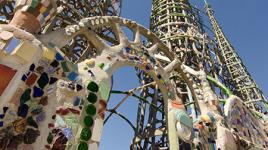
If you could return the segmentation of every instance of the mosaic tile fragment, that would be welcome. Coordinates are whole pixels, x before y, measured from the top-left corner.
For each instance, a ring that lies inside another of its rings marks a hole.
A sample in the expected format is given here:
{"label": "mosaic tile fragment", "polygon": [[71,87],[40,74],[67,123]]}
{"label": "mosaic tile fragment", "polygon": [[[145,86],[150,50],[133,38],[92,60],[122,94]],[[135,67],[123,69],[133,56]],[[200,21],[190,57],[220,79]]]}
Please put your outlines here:
{"label": "mosaic tile fragment", "polygon": [[87,100],[91,103],[95,103],[97,100],[97,95],[91,92],[88,94]]}
{"label": "mosaic tile fragment", "polygon": [[2,95],[5,89],[6,89],[10,82],[13,78],[17,71],[11,68],[4,65],[0,64],[0,74],[1,72],[0,77],[0,96]]}
{"label": "mosaic tile fragment", "polygon": [[95,106],[90,104],[90,105],[87,106],[86,111],[88,115],[92,115],[92,116],[96,115],[96,111],[97,111]]}
{"label": "mosaic tile fragment", "polygon": [[80,134],[80,138],[85,141],[88,141],[91,137],[91,130],[88,128],[83,128]]}
{"label": "mosaic tile fragment", "polygon": [[89,83],[87,87],[87,89],[93,92],[98,92],[99,88],[99,87],[96,83],[92,81],[92,82]]}
{"label": "mosaic tile fragment", "polygon": [[40,88],[43,89],[49,82],[49,78],[47,74],[48,73],[42,73],[38,81],[37,82]]}

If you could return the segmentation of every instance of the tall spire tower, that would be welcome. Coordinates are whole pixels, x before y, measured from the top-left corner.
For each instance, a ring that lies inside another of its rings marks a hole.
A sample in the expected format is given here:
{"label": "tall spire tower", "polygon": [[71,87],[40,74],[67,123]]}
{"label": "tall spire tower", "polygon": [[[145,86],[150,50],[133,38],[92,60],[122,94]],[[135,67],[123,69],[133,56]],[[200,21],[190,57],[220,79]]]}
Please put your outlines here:
{"label": "tall spire tower", "polygon": [[[157,34],[160,39],[172,50],[176,53],[176,56],[185,62],[187,62],[193,66],[198,67],[199,57],[197,56],[200,52],[201,48],[196,45],[195,41],[202,41],[198,39],[202,37],[202,30],[198,22],[197,17],[193,12],[191,6],[187,0],[153,0],[152,12],[151,17],[151,31]],[[148,138],[140,138],[146,133],[153,132],[155,133],[162,129],[166,129],[165,121],[168,121],[164,113],[158,112],[151,106],[146,108],[145,103],[141,101],[138,108],[137,119],[135,136],[133,141],[132,148],[143,149],[168,149],[170,145],[168,145],[168,138],[166,132],[157,136],[153,136]],[[163,98],[161,92],[155,87],[149,87],[143,89],[140,96],[146,99],[151,100],[151,103],[159,107],[164,112]],[[177,78],[173,80],[173,83],[177,85],[177,90],[183,93],[184,101],[188,101],[187,97],[185,93],[187,93],[187,86],[181,79]],[[141,70],[137,70],[139,79],[140,77],[141,84],[146,85],[153,81],[145,72]],[[168,64],[174,60],[170,60],[159,52],[158,57],[163,64]],[[149,110],[150,113],[148,121],[146,121],[145,112]],[[181,141],[181,145],[184,145],[186,149],[188,145]]]}
{"label": "tall spire tower", "polygon": [[[153,0],[152,10],[151,17],[151,31],[157,34],[160,39],[176,54],[176,57],[180,59],[182,63],[191,67],[197,70],[203,68],[207,74],[211,76],[224,82],[226,77],[221,75],[219,72],[220,68],[219,63],[219,58],[214,56],[218,53],[217,47],[214,41],[209,38],[208,34],[204,32],[202,21],[199,14],[199,10],[191,5],[188,0]],[[174,81],[177,85],[179,93],[187,93],[187,87],[183,80],[179,79],[174,79]],[[167,59],[160,53],[156,56],[165,63]],[[189,102],[187,97],[190,95],[184,94],[187,96],[182,96],[185,102]],[[227,85],[231,85],[230,83],[226,83]],[[218,96],[223,99],[225,97]]]}
{"label": "tall spire tower", "polygon": [[[218,59],[212,56],[211,54],[216,54],[217,49],[215,44],[208,36],[204,31],[201,19],[200,20],[199,10],[198,10],[190,4],[188,0],[153,0],[152,7],[151,18],[151,22],[150,28],[153,33],[157,34],[160,39],[164,42],[175,55],[184,65],[189,66],[194,70],[200,70],[205,71],[206,74],[218,79],[223,77],[219,77],[219,66],[217,65]],[[195,96],[194,92],[190,88],[189,84],[181,75],[179,71],[175,71],[171,73],[173,85],[176,85],[176,89],[179,96],[182,99],[183,103],[187,105],[186,108],[195,121],[197,119],[199,114],[205,112],[203,108],[199,107],[199,102],[203,104],[204,102],[204,97],[200,95],[199,97]],[[163,53],[159,52],[156,56],[164,66],[169,63],[175,61],[167,59]],[[203,90],[201,88],[202,86],[200,80],[195,78],[193,82],[194,82],[197,93]],[[190,149],[191,146],[183,141],[183,139],[180,139],[180,149]],[[219,93],[219,97],[223,98]]]}
{"label": "tall spire tower", "polygon": [[193,59],[190,61],[197,63],[197,57],[193,57],[193,55],[198,55],[200,50],[197,43],[193,42],[196,40],[197,42],[199,38],[202,38],[202,29],[198,17],[193,11],[188,0],[153,0],[152,12],[151,17],[151,30],[158,35],[161,40],[166,43],[166,45],[176,53],[182,60],[184,59],[185,61],[191,57]]}
{"label": "tall spire tower", "polygon": [[211,22],[217,40],[218,46],[219,46],[221,50],[221,54],[223,58],[223,64],[225,64],[228,71],[235,86],[236,91],[233,92],[237,93],[251,108],[258,110],[264,109],[263,106],[264,106],[262,102],[266,100],[261,90],[260,90],[248,71],[238,54],[225,35],[214,15],[214,11],[213,10],[206,0],[205,1],[205,2],[207,14]]}
{"label": "tall spire tower", "polygon": [[[197,69],[203,66],[208,74],[216,78],[222,78],[217,76],[220,74],[216,71],[219,70],[219,66],[217,66],[218,59],[211,55],[218,53],[214,41],[209,38],[208,34],[204,32],[204,25],[202,24],[202,20],[199,13],[200,11],[195,7],[190,4],[188,0],[153,0],[152,5],[152,9],[150,23],[150,28],[152,32],[157,34],[160,39],[170,48],[183,63]],[[162,55],[160,58],[164,58]]]}

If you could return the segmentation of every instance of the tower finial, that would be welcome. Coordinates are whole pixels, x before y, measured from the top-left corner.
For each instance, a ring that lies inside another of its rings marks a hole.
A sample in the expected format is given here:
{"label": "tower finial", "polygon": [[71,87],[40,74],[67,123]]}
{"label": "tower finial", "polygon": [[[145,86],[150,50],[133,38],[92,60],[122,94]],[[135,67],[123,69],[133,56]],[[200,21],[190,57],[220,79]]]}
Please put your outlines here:
{"label": "tower finial", "polygon": [[206,10],[207,9],[208,11],[208,9],[212,10],[212,9],[210,5],[207,0],[204,0]]}

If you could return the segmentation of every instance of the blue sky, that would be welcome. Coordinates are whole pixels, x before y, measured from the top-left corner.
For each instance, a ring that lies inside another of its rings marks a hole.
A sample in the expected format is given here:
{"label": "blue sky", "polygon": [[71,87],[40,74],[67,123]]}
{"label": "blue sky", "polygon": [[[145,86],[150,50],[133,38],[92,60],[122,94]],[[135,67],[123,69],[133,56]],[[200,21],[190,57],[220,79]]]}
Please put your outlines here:
{"label": "blue sky", "polygon": [[[223,29],[231,42],[239,54],[248,70],[262,90],[268,97],[268,49],[268,30],[267,26],[268,22],[268,8],[267,10],[268,0],[254,0],[256,1],[248,0],[208,0],[215,11],[215,14]],[[105,126],[100,148],[102,150],[128,150],[133,136],[132,130],[128,125],[128,124],[116,116],[112,116]],[[123,4],[122,17],[131,19],[147,27],[149,26],[149,19],[151,7],[151,0],[123,0]],[[114,89],[119,90],[128,90],[139,85],[133,68],[125,67],[114,73]],[[137,107],[137,101],[131,98],[118,109],[120,113],[125,114],[133,122],[135,122]],[[111,99],[108,105],[110,109],[121,100],[123,96],[116,95],[112,95]],[[202,9],[204,4],[202,0],[191,0],[192,4],[196,5]]]}

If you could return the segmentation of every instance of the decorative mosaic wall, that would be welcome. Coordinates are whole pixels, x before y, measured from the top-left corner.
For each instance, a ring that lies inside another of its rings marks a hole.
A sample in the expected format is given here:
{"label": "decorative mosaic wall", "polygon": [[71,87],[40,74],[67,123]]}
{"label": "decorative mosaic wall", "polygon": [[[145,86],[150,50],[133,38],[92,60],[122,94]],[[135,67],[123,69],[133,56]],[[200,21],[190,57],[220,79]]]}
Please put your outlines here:
{"label": "decorative mosaic wall", "polygon": [[[98,149],[101,138],[107,103],[111,89],[111,77],[114,71],[124,66],[131,66],[139,68],[153,78],[163,95],[164,111],[167,117],[166,126],[170,149],[175,150],[179,148],[179,138],[185,142],[192,143],[196,149],[212,149],[217,146],[224,150],[228,150],[242,146],[234,142],[228,142],[227,137],[239,141],[245,140],[266,149],[268,146],[266,134],[263,126],[239,99],[226,92],[231,97],[225,100],[224,115],[221,111],[219,100],[213,91],[204,70],[195,70],[181,63],[173,53],[154,34],[135,22],[117,17],[96,17],[83,19],[76,25],[66,27],[66,28],[39,35],[40,29],[54,17],[56,5],[54,1],[44,0],[40,1],[36,0],[17,1],[14,18],[9,25],[0,25],[0,149],[21,150],[35,150],[40,149],[63,150],[67,149],[94,150]],[[96,55],[91,58],[85,58],[75,64],[68,60],[60,48],[69,43],[77,34],[82,34],[95,47]],[[175,71],[180,73],[181,78],[186,82],[200,110],[199,117],[189,116],[174,84],[172,84],[169,78]],[[110,45],[93,31],[107,26],[113,29],[118,45]],[[167,56],[167,64],[162,66],[154,54],[157,50]],[[122,30],[123,27],[129,28],[135,36],[133,40],[129,40]],[[151,45],[144,45],[141,39],[143,35]],[[108,1],[110,2],[119,6],[119,1]],[[224,87],[215,81],[218,86]]]}
{"label": "decorative mosaic wall", "polygon": [[[3,26],[0,34],[3,34],[0,65],[3,72],[3,77],[6,77],[5,82],[1,82],[2,95],[0,96],[2,110],[1,117],[0,140],[2,149],[77,149],[81,150],[92,149],[97,149],[101,138],[105,110],[110,91],[110,77],[115,70],[126,65],[137,67],[144,70],[153,77],[163,92],[167,110],[173,110],[182,109],[182,102],[179,107],[167,104],[170,102],[179,100],[174,92],[174,89],[170,83],[164,71],[154,57],[142,46],[136,46],[132,44],[125,44],[116,48],[108,47],[104,49],[100,49],[100,55],[95,58],[85,60],[78,64],[73,64],[68,61],[52,41],[45,46],[37,39],[29,33],[14,27]],[[181,116],[188,116],[184,112]],[[187,127],[183,123],[180,127]],[[187,117],[186,122],[191,121]],[[16,38],[16,42],[11,41]],[[188,124],[187,128],[191,128]],[[7,39],[6,35],[10,36]]]}
{"label": "decorative mosaic wall", "polygon": [[238,135],[244,139],[253,143],[257,145],[261,146],[261,148],[266,149],[268,148],[268,142],[267,135],[265,132],[264,127],[260,121],[256,118],[252,112],[250,112],[248,108],[239,98],[235,97],[231,97],[225,106],[225,114],[227,118],[227,122],[237,135]]}

